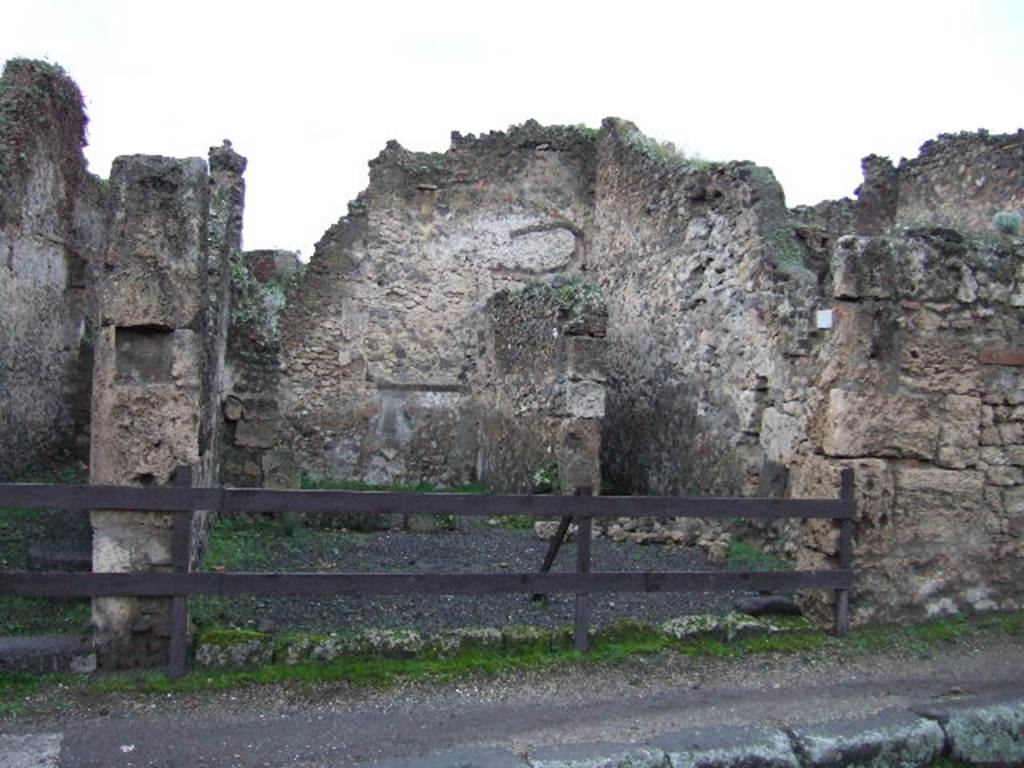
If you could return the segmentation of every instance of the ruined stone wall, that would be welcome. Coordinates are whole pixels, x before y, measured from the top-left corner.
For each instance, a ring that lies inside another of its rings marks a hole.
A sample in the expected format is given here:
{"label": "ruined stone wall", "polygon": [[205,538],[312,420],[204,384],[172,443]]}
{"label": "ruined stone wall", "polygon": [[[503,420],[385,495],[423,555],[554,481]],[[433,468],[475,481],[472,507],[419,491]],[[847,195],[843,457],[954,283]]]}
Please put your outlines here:
{"label": "ruined stone wall", "polygon": [[[503,490],[528,490],[532,471],[552,461],[578,485],[596,476],[591,456],[600,443],[604,491],[836,497],[841,467],[857,469],[857,585],[853,605],[858,622],[1010,607],[1020,604],[1020,371],[981,350],[1021,347],[1020,239],[992,231],[993,208],[1012,210],[1021,186],[1013,175],[1017,137],[945,137],[896,169],[885,158],[868,157],[860,197],[789,211],[770,171],[752,164],[691,162],[622,121],[609,119],[598,132],[526,126],[479,139],[456,137],[445,155],[413,154],[392,143],[372,164],[370,187],[323,237],[305,275],[287,285],[277,341],[254,356],[252,340],[240,342],[229,422],[241,476],[269,485],[268,467],[295,483],[299,471],[380,482],[460,482],[480,478]],[[557,296],[563,274],[600,284],[607,307],[607,339],[571,331]],[[828,523],[794,524],[760,532],[768,544],[807,566],[825,566],[835,560],[835,528]],[[977,232],[913,224],[924,209]],[[607,381],[594,364],[585,375],[575,366],[606,347]],[[811,613],[825,618],[827,595],[805,599]],[[562,461],[571,442],[591,463]],[[607,398],[598,441],[599,393]],[[953,204],[933,204],[948,188]]]}
{"label": "ruined stone wall", "polygon": [[223,483],[241,487],[288,487],[296,484],[298,463],[290,451],[277,445],[282,425],[280,407],[280,314],[284,308],[289,285],[299,279],[302,271],[297,255],[290,251],[264,250],[246,252],[233,266],[233,302],[226,363],[226,397],[223,403]]}
{"label": "ruined stone wall", "polygon": [[224,443],[222,409],[226,396],[226,360],[228,336],[231,325],[233,266],[243,260],[241,248],[245,187],[243,176],[247,163],[247,159],[234,151],[230,141],[225,140],[220,147],[211,147],[209,151],[210,197],[207,225],[207,272],[204,282],[205,288],[203,353],[202,432],[200,439],[203,484],[213,483],[223,479],[221,447]]}
{"label": "ruined stone wall", "polygon": [[901,162],[897,168],[898,188],[896,218],[897,222],[938,224],[981,231],[993,231],[993,217],[1000,212],[1014,212],[1024,216],[1024,130],[1018,130],[1015,134],[993,135],[985,132],[941,135],[923,145],[917,158]]}
{"label": "ruined stone wall", "polygon": [[[241,172],[246,162],[225,146],[211,151],[212,180],[204,160],[143,156],[118,157],[112,167],[107,213],[107,244],[97,285],[99,310],[95,354],[90,482],[97,484],[163,486],[174,482],[177,467],[191,467],[195,486],[219,483],[216,437],[217,429],[210,420],[220,421],[220,367],[229,300],[226,290],[229,257],[238,250],[240,229],[230,223],[241,219]],[[114,667],[160,664],[166,660],[169,641],[169,599],[100,598],[93,601],[93,619],[101,666]],[[167,570],[172,566],[172,515],[159,513],[117,513],[93,511],[93,571],[108,572]],[[192,560],[199,558],[207,517],[202,511],[194,517]],[[210,228],[211,188],[215,199],[215,228]]]}
{"label": "ruined stone wall", "polygon": [[[1019,348],[1024,344],[1024,253],[1020,240],[994,243],[950,229],[913,230],[907,237],[841,238],[834,251],[831,271],[836,325],[816,353],[806,400],[809,454],[792,445],[793,495],[833,495],[841,465],[855,467],[860,507],[855,549],[858,580],[852,603],[857,621],[880,621],[1020,607],[1024,599],[1024,484],[1024,368],[994,364],[985,350]],[[834,532],[829,524],[806,525],[799,558],[802,566],[820,566],[836,556]]]}
{"label": "ruined stone wall", "polygon": [[873,236],[897,233],[902,227],[941,226],[996,234],[1000,229],[995,220],[997,215],[1011,215],[1019,227],[1024,207],[1024,128],[1013,134],[990,134],[984,131],[974,133],[942,134],[922,145],[918,156],[909,160],[904,158],[896,165],[888,158],[872,154],[862,160],[863,183],[855,190],[856,200],[827,201],[813,207],[803,206],[793,212],[801,224],[828,233],[833,237],[848,234]]}
{"label": "ruined stone wall", "polygon": [[447,154],[411,153],[392,141],[371,165],[370,186],[319,243],[304,278],[291,289],[281,319],[281,442],[293,450],[307,472],[379,482],[465,483],[476,474],[478,415],[473,389],[484,336],[484,304],[493,293],[572,270],[582,261],[593,174],[593,137],[572,129],[546,129],[530,122],[507,133],[474,138],[455,135]]}
{"label": "ruined stone wall", "polygon": [[601,475],[600,460],[601,419],[605,412],[605,363],[606,309],[597,287],[575,280],[552,285],[533,283],[521,291],[503,291],[492,298],[487,307],[488,331],[481,378],[477,391],[480,408],[480,481],[499,492],[529,492],[536,489],[565,493],[584,486],[599,492]]}
{"label": "ruined stone wall", "polygon": [[595,208],[585,268],[602,284],[609,308],[609,383],[603,445],[605,477],[617,492],[754,494],[771,473],[763,473],[762,418],[767,409],[783,410],[799,393],[788,390],[789,371],[806,356],[818,287],[816,275],[803,265],[803,253],[789,224],[781,190],[769,170],[749,163],[714,164],[686,161],[671,149],[641,135],[632,124],[608,119],[601,130]]}
{"label": "ruined stone wall", "polygon": [[0,432],[0,479],[9,479],[30,470],[52,467],[55,462],[86,454],[88,442],[88,405],[91,374],[92,299],[90,292],[90,266],[103,246],[103,188],[86,170],[82,151],[85,141],[85,118],[80,91],[59,67],[35,61],[10,60],[0,81]]}

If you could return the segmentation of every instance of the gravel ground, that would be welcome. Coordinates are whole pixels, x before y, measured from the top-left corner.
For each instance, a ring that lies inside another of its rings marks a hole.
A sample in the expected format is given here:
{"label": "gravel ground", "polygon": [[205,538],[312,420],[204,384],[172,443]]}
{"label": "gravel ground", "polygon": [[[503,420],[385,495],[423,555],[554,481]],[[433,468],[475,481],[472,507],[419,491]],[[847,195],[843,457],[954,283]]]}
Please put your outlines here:
{"label": "gravel ground", "polygon": [[[406,573],[429,572],[518,572],[539,570],[548,544],[527,530],[511,530],[487,525],[485,521],[464,519],[456,531],[440,533],[381,532],[367,533],[327,530],[307,530],[297,536],[275,535],[254,537],[243,555],[230,564],[229,570],[266,571],[333,571]],[[448,628],[529,624],[549,627],[564,626],[572,623],[574,600],[572,595],[550,595],[546,601],[534,602],[523,594],[494,594],[477,596],[373,596],[354,598],[215,598],[195,602],[199,621],[271,631],[338,631],[365,627],[414,628],[429,632]],[[741,592],[696,592],[671,594],[615,594],[594,596],[593,623],[598,627],[623,618],[660,622],[684,614],[728,612]],[[716,570],[698,549],[613,542],[600,536],[592,543],[592,571]],[[552,570],[569,571],[575,567],[575,544],[569,541],[562,549]]]}

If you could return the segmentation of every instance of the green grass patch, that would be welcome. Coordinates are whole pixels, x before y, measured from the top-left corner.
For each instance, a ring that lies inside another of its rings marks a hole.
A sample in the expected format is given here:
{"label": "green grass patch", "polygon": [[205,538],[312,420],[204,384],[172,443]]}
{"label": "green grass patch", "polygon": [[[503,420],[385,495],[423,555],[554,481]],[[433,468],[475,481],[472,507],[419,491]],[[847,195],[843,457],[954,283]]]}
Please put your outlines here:
{"label": "green grass patch", "polygon": [[794,568],[793,564],[781,557],[766,553],[752,543],[741,539],[734,539],[730,546],[727,562],[727,569],[735,571],[790,571]]}
{"label": "green grass patch", "polygon": [[68,600],[14,597],[0,598],[0,636],[17,636],[51,634],[88,634],[91,630],[91,606],[89,600]]}
{"label": "green grass patch", "polygon": [[36,675],[28,673],[0,673],[0,718],[16,716],[21,713],[24,707],[24,701],[50,685],[56,682],[55,676],[43,675]]}
{"label": "green grass patch", "polygon": [[539,519],[534,517],[514,515],[498,516],[490,519],[489,524],[495,527],[507,530],[533,531],[535,522]]}
{"label": "green grass patch", "polygon": [[[69,634],[84,634],[90,630],[91,610],[88,600],[65,600],[11,597],[2,597],[0,601],[0,635]],[[0,507],[0,570],[27,570],[30,550],[33,544],[52,535],[49,510]],[[87,482],[87,473],[80,464],[48,470],[19,477],[15,482],[41,484],[75,484]]]}
{"label": "green grass patch", "polygon": [[[766,654],[810,654],[850,652],[859,655],[898,650],[912,651],[955,645],[972,636],[1020,636],[1024,630],[1024,611],[974,619],[943,619],[910,626],[889,625],[858,629],[845,638],[836,638],[816,629],[808,629],[805,619],[773,619],[773,625],[792,627],[789,631],[742,631],[729,640],[722,632],[675,639],[651,624],[634,621],[617,622],[595,634],[590,654],[583,656],[572,647],[572,632],[568,628],[546,633],[523,627],[525,640],[503,648],[469,646],[450,655],[424,654],[409,658],[363,655],[344,656],[328,663],[278,664],[248,669],[196,670],[176,681],[157,671],[111,674],[88,678],[65,675],[0,675],[0,717],[16,716],[27,708],[26,700],[58,684],[73,694],[88,696],[121,693],[164,693],[214,691],[254,685],[347,682],[354,685],[382,687],[401,681],[452,681],[475,675],[489,676],[569,665],[615,665],[637,656],[676,652],[691,658],[739,659]],[[216,629],[204,632],[203,640],[233,644],[243,639],[264,639],[269,636],[254,632]],[[954,767],[956,762],[939,763],[935,766]],[[278,645],[287,638],[276,638]]]}

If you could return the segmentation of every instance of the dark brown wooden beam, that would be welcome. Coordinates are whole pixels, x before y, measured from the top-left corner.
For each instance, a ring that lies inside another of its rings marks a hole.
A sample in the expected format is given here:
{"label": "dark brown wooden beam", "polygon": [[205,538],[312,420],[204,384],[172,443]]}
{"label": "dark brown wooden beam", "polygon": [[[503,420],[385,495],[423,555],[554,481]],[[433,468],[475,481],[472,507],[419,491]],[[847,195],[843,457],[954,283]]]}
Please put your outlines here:
{"label": "dark brown wooden beam", "polygon": [[591,497],[550,495],[490,496],[440,493],[420,494],[359,491],[186,488],[0,484],[0,506],[89,510],[191,512],[195,510],[216,510],[226,514],[265,513],[314,513],[330,515],[361,513],[442,514],[485,517],[514,515],[541,518],[576,516],[584,512],[595,517],[686,517],[772,520],[790,518],[851,518],[855,504],[850,500],[828,499],[690,498],[662,497]]}
{"label": "dark brown wooden beam", "polygon": [[[592,608],[592,599],[590,594],[577,592],[575,598],[574,627],[574,638],[576,650],[582,653],[587,653],[590,647],[589,636]],[[579,517],[576,542],[577,554],[576,573],[581,576],[589,575],[591,571],[592,518],[588,516]]]}
{"label": "dark brown wooden beam", "polygon": [[191,512],[198,509],[218,510],[223,491],[213,488],[190,488],[166,486],[152,487],[137,487],[90,485],[0,484],[0,506],[31,508],[52,508],[68,510],[150,511],[177,512]]}
{"label": "dark brown wooden beam", "polygon": [[849,589],[853,580],[853,572],[841,570],[785,572],[669,572],[527,573],[478,574],[470,573],[388,574],[258,573],[52,573],[0,572],[0,596],[59,597],[213,595],[306,596],[394,594],[430,594],[475,595],[493,593],[569,593],[670,592],[724,590],[750,590]]}
{"label": "dark brown wooden beam", "polygon": [[[853,545],[854,523],[852,519],[842,519],[840,523],[840,530],[838,546],[840,569],[852,573],[853,561]],[[850,589],[847,587],[836,590],[836,632],[840,635],[847,634],[850,624]],[[855,477],[854,468],[846,467],[841,472],[841,482],[840,497],[853,503],[855,496]]]}
{"label": "dark brown wooden beam", "polygon": [[[179,595],[172,598],[170,622],[170,642],[168,666],[168,675],[173,679],[183,677],[187,670],[188,654],[188,595]],[[177,573],[188,573],[191,566],[191,544],[194,513],[175,515],[172,530],[172,568]],[[184,465],[177,468],[174,480],[174,486],[180,488],[191,488],[193,484],[193,471],[191,466]]]}

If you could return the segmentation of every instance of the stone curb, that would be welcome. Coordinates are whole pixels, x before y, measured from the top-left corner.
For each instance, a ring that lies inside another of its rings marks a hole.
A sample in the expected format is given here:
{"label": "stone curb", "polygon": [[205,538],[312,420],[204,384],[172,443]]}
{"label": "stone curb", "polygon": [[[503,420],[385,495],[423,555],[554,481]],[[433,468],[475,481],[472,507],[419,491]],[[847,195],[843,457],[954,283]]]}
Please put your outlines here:
{"label": "stone curb", "polygon": [[[345,655],[356,656],[366,654],[410,658],[424,653],[443,658],[473,648],[564,648],[572,645],[572,627],[548,628],[532,625],[501,627],[471,627],[422,633],[417,630],[369,628],[358,632],[331,635],[293,634],[280,635],[250,630],[212,629],[212,637],[235,634],[236,638],[226,642],[222,639],[210,639],[202,633],[197,637],[194,655],[197,668],[204,669],[255,667],[274,663],[290,665],[309,663],[328,663]],[[674,617],[658,625],[626,621],[598,630],[591,628],[592,637],[604,632],[613,636],[619,632],[639,629],[661,633],[668,640],[683,641],[702,636],[720,637],[727,641],[748,633],[799,632],[803,629],[788,627],[767,617],[756,617],[732,613],[720,615],[691,615]]]}
{"label": "stone curb", "polygon": [[87,674],[95,671],[97,664],[96,657],[91,638],[67,635],[46,635],[44,636],[20,636],[0,638],[0,672],[26,672],[40,674],[69,672]]}
{"label": "stone curb", "polygon": [[779,728],[747,726],[711,726],[664,734],[644,744],[597,743],[539,747],[521,755],[495,748],[471,748],[425,757],[394,759],[371,764],[376,768],[892,768],[928,768],[944,755],[972,766],[1024,767],[1024,696],[1007,699],[964,702],[949,705],[886,710],[867,718]]}

